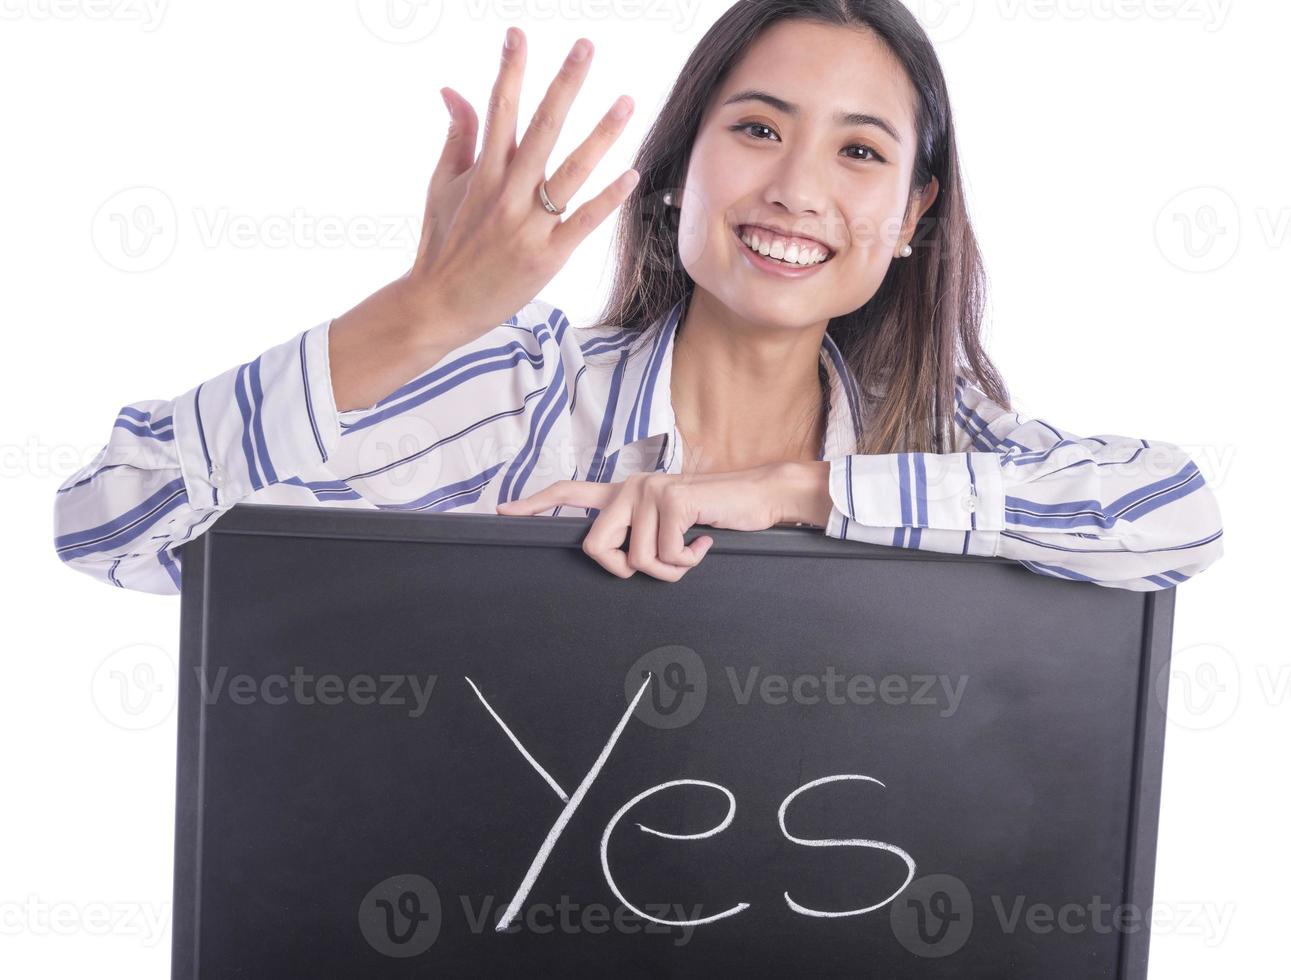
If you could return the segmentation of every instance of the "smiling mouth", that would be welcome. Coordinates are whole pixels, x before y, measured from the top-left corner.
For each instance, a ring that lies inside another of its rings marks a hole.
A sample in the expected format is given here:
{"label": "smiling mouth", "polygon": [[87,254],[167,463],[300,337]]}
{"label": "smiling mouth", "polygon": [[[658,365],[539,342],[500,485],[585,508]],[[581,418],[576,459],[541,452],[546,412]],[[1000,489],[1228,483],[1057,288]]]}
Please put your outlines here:
{"label": "smiling mouth", "polygon": [[[816,245],[805,248],[794,243],[778,257],[773,254],[769,246],[774,239],[771,233],[753,226],[734,226],[733,231],[744,248],[770,262],[776,262],[790,268],[810,268],[825,264],[833,258],[836,252],[823,245]],[[751,240],[754,235],[758,240],[758,248],[753,248],[747,239]],[[821,253],[824,257],[816,261],[802,261]]]}

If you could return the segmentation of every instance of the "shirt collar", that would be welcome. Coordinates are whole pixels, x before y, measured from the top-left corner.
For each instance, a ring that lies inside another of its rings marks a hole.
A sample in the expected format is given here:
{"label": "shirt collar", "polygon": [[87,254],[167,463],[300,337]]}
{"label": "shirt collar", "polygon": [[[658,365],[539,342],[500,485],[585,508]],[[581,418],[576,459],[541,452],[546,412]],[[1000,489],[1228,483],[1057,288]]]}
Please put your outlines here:
{"label": "shirt collar", "polygon": [[[639,335],[642,339],[624,348],[617,362],[607,369],[613,372],[607,387],[610,399],[616,406],[603,453],[609,455],[631,444],[662,434],[671,437],[676,421],[671,401],[671,369],[676,337],[684,307],[684,300],[678,300],[671,308]],[[819,354],[826,368],[830,390],[830,409],[825,432],[822,459],[829,459],[854,452],[862,430],[859,393],[854,379],[833,339],[826,332]]]}

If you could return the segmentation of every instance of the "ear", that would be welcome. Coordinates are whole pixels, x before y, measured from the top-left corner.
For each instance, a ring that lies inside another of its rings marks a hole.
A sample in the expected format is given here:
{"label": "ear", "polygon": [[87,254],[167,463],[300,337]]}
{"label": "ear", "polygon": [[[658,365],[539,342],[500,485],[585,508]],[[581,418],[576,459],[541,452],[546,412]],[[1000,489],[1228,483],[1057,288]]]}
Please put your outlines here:
{"label": "ear", "polygon": [[909,214],[901,229],[900,241],[906,242],[911,241],[914,235],[919,221],[933,204],[939,192],[939,185],[937,178],[933,176],[926,187],[912,199],[909,210]]}

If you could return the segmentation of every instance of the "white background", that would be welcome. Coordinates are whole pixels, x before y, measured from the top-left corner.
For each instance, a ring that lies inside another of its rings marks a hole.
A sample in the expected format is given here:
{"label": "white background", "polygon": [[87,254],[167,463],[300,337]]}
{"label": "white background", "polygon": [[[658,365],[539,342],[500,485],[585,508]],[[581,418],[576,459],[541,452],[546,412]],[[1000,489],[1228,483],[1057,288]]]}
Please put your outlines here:
{"label": "white background", "polygon": [[[168,977],[175,748],[174,676],[179,599],[109,588],[60,565],[51,546],[54,489],[101,447],[122,404],[173,396],[344,310],[406,268],[447,119],[437,88],[452,84],[483,113],[506,25],[522,25],[532,47],[520,117],[525,122],[571,43],[584,35],[598,46],[589,77],[552,158],[552,169],[623,91],[638,102],[630,127],[575,202],[580,203],[624,170],[685,56],[728,3],[703,0],[426,3],[400,31],[386,17],[386,2],[179,2],[0,0],[0,66],[4,143],[0,184],[0,300],[5,331],[3,433],[4,593],[10,626],[0,693],[4,778],[0,818],[0,973],[7,977]],[[1020,409],[1082,434],[1114,433],[1170,441],[1189,449],[1222,504],[1226,555],[1178,592],[1151,978],[1287,976],[1286,753],[1291,677],[1276,541],[1286,542],[1285,430],[1273,400],[1284,388],[1291,219],[1284,65],[1291,21],[1286,4],[1252,0],[1007,0],[911,3],[937,43],[949,80],[972,214],[993,285],[988,343]],[[541,294],[579,322],[597,311],[607,275],[608,220]],[[108,693],[101,670],[137,662],[156,664],[159,687],[145,712],[133,715]],[[113,216],[136,214],[151,205],[159,232],[136,257],[124,250]]]}

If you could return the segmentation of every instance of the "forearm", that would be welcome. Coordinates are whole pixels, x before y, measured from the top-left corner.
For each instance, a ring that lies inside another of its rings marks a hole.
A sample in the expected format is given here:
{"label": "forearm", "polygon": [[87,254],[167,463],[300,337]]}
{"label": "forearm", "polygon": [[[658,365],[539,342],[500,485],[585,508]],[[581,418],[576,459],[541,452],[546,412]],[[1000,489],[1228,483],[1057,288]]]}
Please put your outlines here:
{"label": "forearm", "polygon": [[291,495],[293,482],[307,500],[313,497],[304,485],[336,449],[339,436],[337,420],[328,403],[325,322],[274,345],[260,354],[207,379],[173,399],[142,399],[119,409],[105,445],[93,462],[67,479],[57,491],[54,516],[57,555],[70,566],[114,586],[161,594],[180,592],[180,547],[207,529],[228,508],[273,487],[276,503]]}
{"label": "forearm", "polygon": [[[444,306],[422,298],[413,304],[408,283],[402,278],[384,286],[344,314],[333,319],[329,328],[329,359],[334,398],[338,412],[368,408],[438,363],[445,355],[485,333],[492,324],[466,326],[455,316],[450,316]],[[424,323],[426,309],[444,311],[433,323]]]}
{"label": "forearm", "polygon": [[830,461],[784,462],[782,479],[785,490],[785,503],[784,522],[807,524],[823,527],[827,525],[832,507],[829,491]]}

